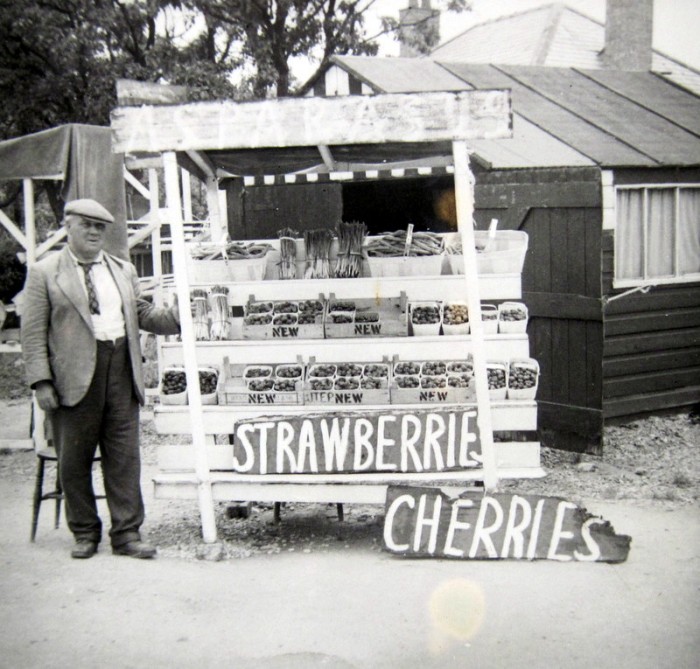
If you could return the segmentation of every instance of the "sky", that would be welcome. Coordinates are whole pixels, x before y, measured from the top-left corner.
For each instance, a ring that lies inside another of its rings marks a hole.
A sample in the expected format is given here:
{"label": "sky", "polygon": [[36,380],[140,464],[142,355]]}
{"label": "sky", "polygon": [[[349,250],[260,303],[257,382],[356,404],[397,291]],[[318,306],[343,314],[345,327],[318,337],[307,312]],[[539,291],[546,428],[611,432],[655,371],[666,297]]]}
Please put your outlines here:
{"label": "sky", "polygon": [[[700,0],[654,0],[654,29],[653,42],[654,48],[691,66],[700,70],[700,39],[697,34],[700,27]],[[460,13],[443,13],[441,20],[441,43],[463,32],[474,24],[498,17],[518,13],[537,6],[551,4],[552,0],[472,0],[472,11]],[[601,22],[605,20],[605,0],[566,0],[565,4]],[[376,14],[398,17],[399,10],[408,6],[408,0],[376,0],[373,8]],[[398,55],[398,44],[384,42],[379,55],[394,56]],[[433,0],[433,6],[439,6],[439,0]]]}

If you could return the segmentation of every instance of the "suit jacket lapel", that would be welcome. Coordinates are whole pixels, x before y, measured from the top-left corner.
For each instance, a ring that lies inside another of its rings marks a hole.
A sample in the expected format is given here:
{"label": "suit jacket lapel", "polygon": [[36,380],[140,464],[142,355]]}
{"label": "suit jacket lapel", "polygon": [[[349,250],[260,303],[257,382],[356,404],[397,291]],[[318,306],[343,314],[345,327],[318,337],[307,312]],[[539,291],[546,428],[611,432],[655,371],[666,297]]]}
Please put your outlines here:
{"label": "suit jacket lapel", "polygon": [[92,330],[92,319],[89,310],[89,306],[87,296],[79,278],[78,271],[73,262],[69,254],[67,245],[61,252],[61,256],[59,260],[57,272],[55,277],[56,283],[66,296],[71,302],[89,327]]}

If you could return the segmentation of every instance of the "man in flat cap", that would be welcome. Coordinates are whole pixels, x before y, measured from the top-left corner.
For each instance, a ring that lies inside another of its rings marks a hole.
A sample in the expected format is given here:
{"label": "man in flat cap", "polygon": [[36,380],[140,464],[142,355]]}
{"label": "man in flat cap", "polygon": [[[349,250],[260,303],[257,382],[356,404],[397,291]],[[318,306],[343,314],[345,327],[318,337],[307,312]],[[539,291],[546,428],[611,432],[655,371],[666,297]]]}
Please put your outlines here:
{"label": "man in flat cap", "polygon": [[140,485],[139,406],[145,399],[139,329],[159,334],[179,333],[179,316],[176,308],[157,308],[140,297],[138,277],[133,265],[103,251],[107,228],[115,219],[101,204],[91,199],[79,199],[66,203],[64,217],[68,243],[60,252],[49,255],[29,268],[24,294],[25,300],[21,322],[22,349],[29,383],[41,408],[48,413],[58,457],[60,478],[64,494],[68,524],[76,540],[71,556],[75,558],[91,558],[97,550],[102,531],[92,484],[92,464],[99,443],[105,490],[111,518],[110,536],[113,554],[151,559],[157,550],[142,541],[139,530],[145,517]]}

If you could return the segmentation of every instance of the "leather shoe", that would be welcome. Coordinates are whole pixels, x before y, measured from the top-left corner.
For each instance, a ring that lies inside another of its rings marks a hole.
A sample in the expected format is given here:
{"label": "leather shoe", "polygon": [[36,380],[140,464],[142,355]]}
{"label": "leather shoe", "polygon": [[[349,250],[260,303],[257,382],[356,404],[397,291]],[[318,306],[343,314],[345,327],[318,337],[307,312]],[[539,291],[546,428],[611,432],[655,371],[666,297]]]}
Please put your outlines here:
{"label": "leather shoe", "polygon": [[75,545],[71,552],[71,558],[84,559],[91,558],[97,551],[97,542],[85,539],[77,539]]}
{"label": "leather shoe", "polygon": [[128,556],[141,559],[148,559],[153,558],[156,554],[156,548],[140,541],[134,540],[118,546],[113,546],[112,551],[114,555]]}

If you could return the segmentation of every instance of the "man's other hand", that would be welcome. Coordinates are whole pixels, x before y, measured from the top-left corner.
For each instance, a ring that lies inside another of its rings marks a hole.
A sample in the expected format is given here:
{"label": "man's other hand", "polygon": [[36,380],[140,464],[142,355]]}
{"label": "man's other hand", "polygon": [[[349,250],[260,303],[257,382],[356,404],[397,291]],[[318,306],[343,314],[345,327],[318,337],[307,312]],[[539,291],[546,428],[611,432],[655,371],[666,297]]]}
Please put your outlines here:
{"label": "man's other hand", "polygon": [[34,390],[38,404],[43,411],[51,411],[56,409],[59,407],[59,403],[57,394],[53,384],[49,381],[42,381],[35,385]]}

